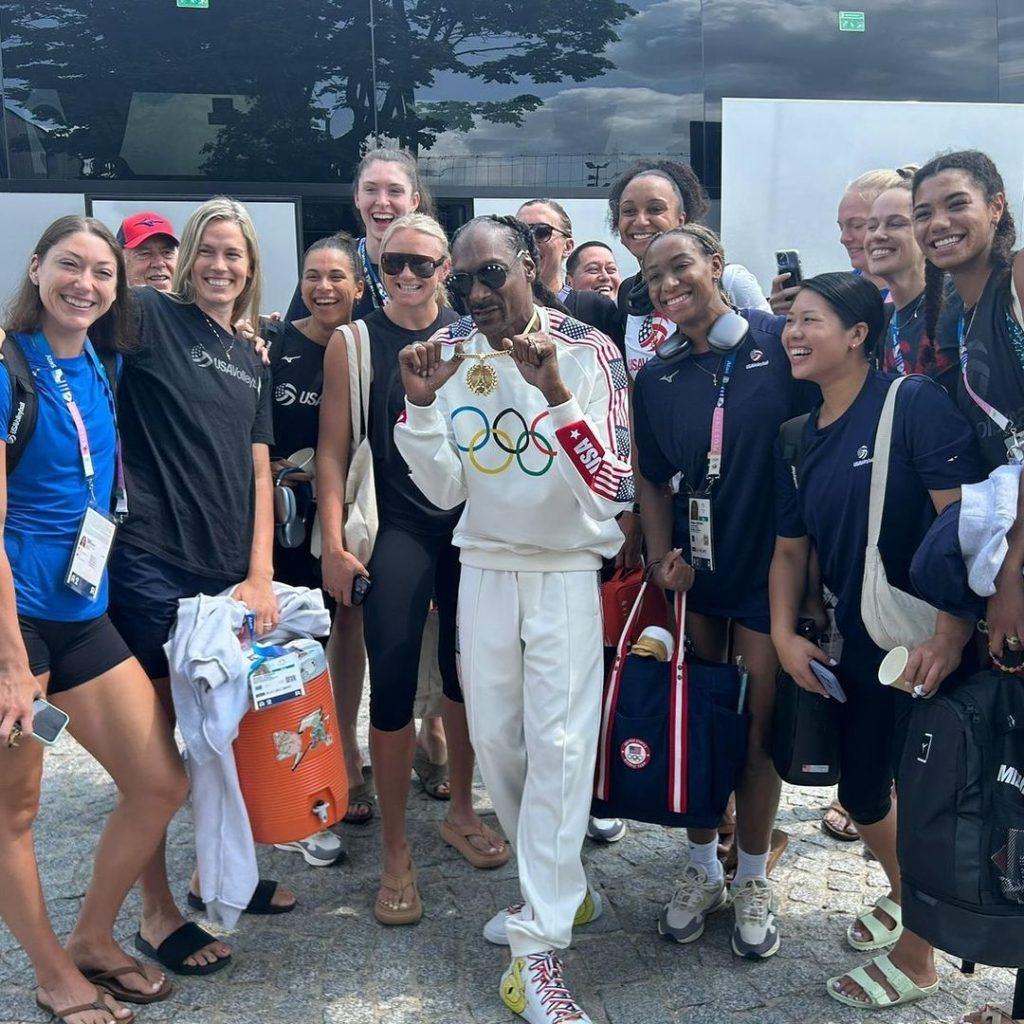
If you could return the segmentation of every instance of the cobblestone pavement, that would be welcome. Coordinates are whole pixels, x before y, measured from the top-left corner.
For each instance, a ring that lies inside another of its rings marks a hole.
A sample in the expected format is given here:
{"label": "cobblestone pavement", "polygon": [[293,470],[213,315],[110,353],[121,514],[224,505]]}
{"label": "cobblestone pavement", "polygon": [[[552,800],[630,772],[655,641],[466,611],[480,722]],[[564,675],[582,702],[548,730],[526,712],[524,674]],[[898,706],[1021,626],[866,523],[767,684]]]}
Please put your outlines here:
{"label": "cobblestone pavement", "polygon": [[[339,826],[350,861],[330,869],[309,869],[297,855],[260,848],[261,873],[284,881],[297,892],[301,907],[289,916],[245,919],[233,937],[236,963],[212,979],[178,979],[172,1000],[140,1009],[140,1021],[206,1024],[510,1024],[517,1019],[501,1003],[496,988],[507,954],[484,943],[479,931],[489,914],[518,896],[514,862],[492,873],[474,871],[441,841],[436,829],[445,806],[426,797],[414,780],[409,829],[426,912],[417,927],[384,930],[370,913],[378,877],[379,822],[366,827]],[[782,952],[767,963],[753,964],[734,959],[728,947],[731,913],[719,914],[698,944],[682,947],[659,938],[654,927],[679,861],[679,835],[660,828],[637,825],[615,846],[585,848],[589,875],[605,897],[607,911],[596,923],[579,930],[567,960],[567,981],[599,1024],[766,1024],[875,1021],[886,1024],[956,1021],[963,1010],[990,1000],[1010,1006],[1012,973],[981,967],[972,979],[959,975],[952,960],[940,955],[941,992],[924,1003],[870,1015],[840,1007],[823,992],[824,979],[866,960],[846,947],[843,934],[852,914],[882,892],[882,871],[862,856],[860,844],[836,844],[817,828],[826,791],[787,789],[778,822],[791,835],[790,847],[774,875],[783,933]],[[37,846],[51,914],[59,934],[69,931],[91,873],[91,851],[114,798],[111,784],[70,739],[48,754]],[[0,1022],[34,1022],[44,1019],[31,1000],[31,971],[9,933],[0,925]],[[190,815],[183,811],[172,826],[169,847],[173,881],[183,896],[192,862]],[[133,893],[119,921],[119,936],[129,949],[138,903]]]}

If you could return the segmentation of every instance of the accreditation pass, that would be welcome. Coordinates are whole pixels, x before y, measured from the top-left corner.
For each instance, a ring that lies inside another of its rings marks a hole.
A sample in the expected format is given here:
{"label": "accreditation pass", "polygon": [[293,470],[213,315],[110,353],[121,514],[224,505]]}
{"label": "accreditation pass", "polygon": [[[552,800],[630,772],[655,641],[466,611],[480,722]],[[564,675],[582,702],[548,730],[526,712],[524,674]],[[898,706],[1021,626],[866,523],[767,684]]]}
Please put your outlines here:
{"label": "accreditation pass", "polygon": [[91,601],[96,598],[109,557],[116,529],[115,523],[111,517],[91,506],[86,509],[79,529],[71,561],[65,580],[66,586]]}
{"label": "accreditation pass", "polygon": [[689,504],[690,563],[696,570],[714,571],[712,526],[711,515],[711,499],[706,497],[690,497]]}

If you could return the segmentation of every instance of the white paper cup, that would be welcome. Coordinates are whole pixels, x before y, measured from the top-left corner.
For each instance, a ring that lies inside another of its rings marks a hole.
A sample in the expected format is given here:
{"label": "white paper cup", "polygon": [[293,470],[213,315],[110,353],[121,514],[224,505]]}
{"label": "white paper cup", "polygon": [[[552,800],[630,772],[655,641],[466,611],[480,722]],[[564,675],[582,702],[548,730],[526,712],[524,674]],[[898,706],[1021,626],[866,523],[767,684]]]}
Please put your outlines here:
{"label": "white paper cup", "polygon": [[892,686],[909,694],[913,692],[913,685],[903,678],[910,652],[905,646],[898,646],[890,651],[883,660],[878,671],[878,680],[884,686]]}
{"label": "white paper cup", "polygon": [[315,473],[315,449],[308,447],[300,450],[292,454],[287,460],[299,470],[310,473]]}

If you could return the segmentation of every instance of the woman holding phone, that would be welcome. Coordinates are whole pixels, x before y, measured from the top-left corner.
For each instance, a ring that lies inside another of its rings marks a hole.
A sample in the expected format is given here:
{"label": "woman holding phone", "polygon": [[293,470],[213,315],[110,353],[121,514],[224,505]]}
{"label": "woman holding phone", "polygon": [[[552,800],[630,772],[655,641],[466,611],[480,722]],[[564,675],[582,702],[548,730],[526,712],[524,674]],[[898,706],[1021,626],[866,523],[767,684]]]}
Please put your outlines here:
{"label": "woman holding phone", "polygon": [[381,242],[380,267],[392,301],[364,319],[371,355],[370,405],[368,435],[374,456],[374,474],[380,529],[367,567],[344,548],[344,507],[350,438],[350,374],[359,370],[349,365],[346,342],[338,331],[332,337],[325,360],[325,386],[317,464],[323,541],[323,587],[344,606],[351,606],[354,581],[361,577],[371,580],[363,608],[364,633],[370,668],[370,744],[382,821],[383,871],[373,913],[382,924],[405,925],[417,922],[423,913],[406,830],[406,808],[415,748],[413,713],[424,626],[432,596],[438,604],[439,639],[438,654],[444,692],[443,710],[451,770],[450,810],[440,828],[442,838],[476,868],[489,869],[505,864],[509,856],[508,844],[479,820],[472,803],[473,756],[457,672],[455,609],[459,578],[458,553],[451,540],[460,510],[440,510],[429,502],[411,480],[408,467],[397,447],[391,430],[405,407],[397,354],[408,346],[424,341],[458,318],[447,305],[444,283],[451,265],[448,243],[441,225],[424,214],[411,214],[394,221]]}
{"label": "woman holding phone", "polygon": [[[16,345],[33,373],[38,417],[18,464],[9,474],[0,459],[0,500],[4,543],[0,551],[0,878],[0,915],[28,956],[37,976],[36,1004],[67,1024],[110,1024],[133,1019],[121,1002],[149,1003],[169,997],[172,985],[161,971],[143,966],[119,947],[112,932],[123,900],[159,844],[165,828],[187,794],[187,781],[166,719],[145,674],[107,616],[108,585],[103,547],[109,540],[115,508],[125,509],[117,472],[118,443],[113,380],[132,337],[122,251],[104,224],[91,218],[68,216],[51,223],[35,246],[26,273],[3,321],[10,335],[0,374],[0,420],[7,428],[20,413],[11,400],[10,370]],[[43,696],[69,716],[68,730],[112,777],[120,794],[97,848],[94,873],[74,929],[63,947],[49,923],[35,858],[32,827],[39,805],[44,746],[32,740],[32,703]],[[93,564],[79,555],[81,539],[96,545],[99,556]]]}
{"label": "woman holding phone", "polygon": [[[900,378],[873,369],[874,350],[882,338],[883,302],[874,283],[848,273],[830,273],[804,281],[787,317],[783,338],[794,377],[819,384],[823,398],[804,426],[798,472],[777,453],[775,479],[777,537],[770,575],[772,637],[783,669],[805,690],[825,694],[810,662],[829,663],[828,655],[796,632],[812,543],[819,558],[823,583],[837,596],[836,620],[844,640],[841,662],[835,670],[848,701],[840,705],[839,798],[886,873],[890,891],[857,916],[847,930],[847,942],[857,951],[893,950],[828,982],[828,993],[839,1002],[860,1009],[882,1009],[924,998],[938,988],[931,946],[902,927],[896,837],[896,810],[891,798],[892,782],[909,720],[911,696],[878,683],[878,669],[885,654],[872,639],[860,614],[876,436],[889,390]],[[969,425],[940,385],[919,375],[903,380],[895,397],[887,484],[879,542],[890,586],[914,594],[909,575],[910,561],[935,516],[960,497],[960,486],[980,480],[985,472]],[[904,676],[920,696],[928,696],[960,666],[962,653],[973,632],[973,623],[937,611],[935,633],[911,652]]]}

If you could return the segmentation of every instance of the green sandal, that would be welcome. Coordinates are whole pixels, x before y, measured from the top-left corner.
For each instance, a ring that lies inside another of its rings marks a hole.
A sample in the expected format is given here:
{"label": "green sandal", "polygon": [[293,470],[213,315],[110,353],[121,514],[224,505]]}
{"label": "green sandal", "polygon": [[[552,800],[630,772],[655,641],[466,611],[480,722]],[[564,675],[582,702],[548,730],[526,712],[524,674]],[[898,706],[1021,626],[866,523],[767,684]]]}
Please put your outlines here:
{"label": "green sandal", "polygon": [[[881,954],[865,965],[828,980],[827,985],[828,995],[841,1004],[863,1010],[879,1010],[915,1002],[934,993],[939,988],[939,980],[924,988],[919,987],[902,971],[891,962],[888,954]],[[836,987],[843,977],[847,977],[858,985],[868,997],[867,1001],[858,1000],[839,991]],[[891,998],[884,986],[868,975],[867,970],[872,964],[877,967],[897,994],[896,1000]]]}
{"label": "green sandal", "polygon": [[[847,928],[847,942],[854,950],[863,952],[879,949],[894,944],[899,938],[903,931],[901,907],[887,896],[882,896],[875,903],[873,908],[868,908],[855,918],[855,922]],[[887,928],[872,912],[874,908],[878,908],[890,916],[896,923],[892,929]],[[857,938],[854,929],[855,924],[860,924],[871,936],[870,941]]]}

